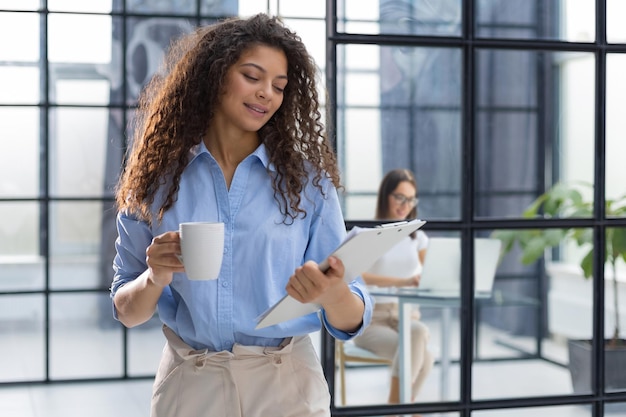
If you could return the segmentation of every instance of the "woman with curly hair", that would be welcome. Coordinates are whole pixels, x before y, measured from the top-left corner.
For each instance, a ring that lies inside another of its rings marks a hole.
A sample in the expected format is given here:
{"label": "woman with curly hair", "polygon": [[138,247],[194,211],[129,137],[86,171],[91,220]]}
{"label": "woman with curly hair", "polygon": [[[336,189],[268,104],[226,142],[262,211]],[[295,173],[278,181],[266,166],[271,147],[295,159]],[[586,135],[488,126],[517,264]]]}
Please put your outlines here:
{"label": "woman with curly hair", "polygon": [[[158,310],[167,342],[154,383],[151,417],[246,416],[330,416],[330,394],[309,334],[325,327],[332,336],[345,341],[361,333],[371,319],[372,301],[361,279],[345,284],[343,263],[331,256],[327,272],[321,272],[317,265],[346,237],[337,191],[340,185],[336,159],[321,122],[315,76],[317,68],[299,37],[275,18],[260,14],[247,19],[232,18],[200,29],[176,42],[169,51],[162,71],[148,84],[140,99],[132,146],[116,192],[118,235],[111,292],[115,317],[129,328],[144,323]],[[180,222],[211,221],[225,223],[224,257],[217,280],[190,281],[180,260]],[[287,293],[302,303],[321,304],[319,312],[257,330],[255,318]]]}

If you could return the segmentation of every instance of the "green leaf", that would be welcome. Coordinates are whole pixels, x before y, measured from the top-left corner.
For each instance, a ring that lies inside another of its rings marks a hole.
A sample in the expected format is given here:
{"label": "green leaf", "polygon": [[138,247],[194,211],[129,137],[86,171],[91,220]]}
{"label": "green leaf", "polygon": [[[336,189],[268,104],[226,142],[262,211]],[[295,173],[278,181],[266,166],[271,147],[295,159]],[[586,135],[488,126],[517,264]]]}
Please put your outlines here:
{"label": "green leaf", "polygon": [[585,244],[591,244],[593,241],[593,230],[589,228],[578,228],[571,232],[572,236],[578,245],[581,246]]}
{"label": "green leaf", "polygon": [[531,264],[544,255],[545,250],[547,246],[545,241],[542,236],[537,236],[537,237],[530,239],[523,248],[523,253],[521,258],[521,262],[526,265]]}
{"label": "green leaf", "polygon": [[612,228],[611,247],[615,259],[620,257],[626,261],[626,228]]}
{"label": "green leaf", "polygon": [[543,234],[544,246],[549,247],[553,247],[558,246],[562,242],[566,235],[566,230],[562,229],[546,229]]}
{"label": "green leaf", "polygon": [[584,257],[582,260],[580,265],[583,271],[585,278],[588,278],[592,276],[593,272],[593,249],[591,249]]}

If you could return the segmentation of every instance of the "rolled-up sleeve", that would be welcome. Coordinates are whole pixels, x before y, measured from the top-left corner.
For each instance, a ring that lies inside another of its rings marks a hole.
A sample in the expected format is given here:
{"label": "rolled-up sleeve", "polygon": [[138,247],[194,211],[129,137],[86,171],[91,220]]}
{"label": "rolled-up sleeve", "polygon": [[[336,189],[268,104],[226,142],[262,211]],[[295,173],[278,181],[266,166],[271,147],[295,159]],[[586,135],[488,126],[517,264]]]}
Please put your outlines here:
{"label": "rolled-up sleeve", "polygon": [[[118,236],[115,243],[116,255],[113,262],[113,269],[114,273],[111,288],[111,298],[113,298],[120,287],[135,279],[146,270],[147,266],[146,261],[146,249],[150,244],[153,237],[151,229],[147,223],[136,219],[121,211],[117,216],[117,226]],[[114,316],[117,320],[117,314],[114,307]]]}
{"label": "rolled-up sleeve", "polygon": [[360,276],[357,279],[352,281],[349,285],[352,292],[360,297],[364,303],[364,312],[362,325],[357,331],[349,333],[341,331],[331,326],[327,318],[324,310],[322,310],[322,319],[326,328],[331,335],[337,339],[345,341],[360,335],[363,331],[371,322],[374,303],[372,297],[367,290],[365,285]]}

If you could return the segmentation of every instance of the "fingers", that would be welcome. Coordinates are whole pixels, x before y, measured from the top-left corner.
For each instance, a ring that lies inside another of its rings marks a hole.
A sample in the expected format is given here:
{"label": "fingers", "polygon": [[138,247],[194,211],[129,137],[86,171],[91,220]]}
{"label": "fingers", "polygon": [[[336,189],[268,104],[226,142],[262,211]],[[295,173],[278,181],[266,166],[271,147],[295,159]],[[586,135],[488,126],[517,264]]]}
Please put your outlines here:
{"label": "fingers", "polygon": [[287,285],[287,291],[289,295],[302,302],[309,302],[316,297],[320,290],[321,284],[319,281],[319,277],[323,275],[315,263],[307,262],[302,266],[297,268],[293,276],[291,276]]}
{"label": "fingers", "polygon": [[344,269],[343,263],[338,258],[329,257],[329,268],[325,273],[321,272],[317,263],[309,261],[297,269],[290,279],[286,287],[287,293],[300,302],[314,302],[324,296],[329,289],[343,281]]}
{"label": "fingers", "polygon": [[181,252],[180,243],[180,238],[178,232],[167,232],[154,238],[146,250],[146,262],[149,268],[152,269],[154,274],[164,273],[183,272],[184,270],[179,258]]}
{"label": "fingers", "polygon": [[328,276],[329,272],[332,276],[339,277],[343,279],[343,277],[345,273],[345,268],[342,261],[338,258],[334,256],[330,256],[328,259],[330,269],[327,273]]}

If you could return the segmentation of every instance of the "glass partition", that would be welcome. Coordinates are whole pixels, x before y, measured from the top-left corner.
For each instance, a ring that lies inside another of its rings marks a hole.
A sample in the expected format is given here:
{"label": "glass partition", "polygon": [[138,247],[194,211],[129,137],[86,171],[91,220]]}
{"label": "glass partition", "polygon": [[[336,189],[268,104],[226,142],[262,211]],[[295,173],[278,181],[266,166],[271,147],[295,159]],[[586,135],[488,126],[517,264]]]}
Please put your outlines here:
{"label": "glass partition", "polygon": [[521,2],[512,2],[497,0],[485,0],[477,2],[475,31],[478,37],[489,38],[559,40],[573,42],[595,42],[595,8],[596,2],[592,0],[532,0]]}
{"label": "glass partition", "polygon": [[[605,389],[609,392],[626,391],[626,375],[622,371],[626,365],[626,304],[624,300],[626,300],[626,227],[606,228],[606,262],[604,266],[604,284],[605,288],[604,295],[604,331]],[[576,347],[580,349],[582,358],[590,358],[590,348],[581,343]]]}
{"label": "glass partition", "polygon": [[624,25],[624,18],[626,11],[626,4],[620,0],[606,0],[606,6],[607,14],[606,31],[607,41],[610,43],[622,43],[626,42],[626,28]]}
{"label": "glass partition", "polygon": [[398,168],[409,168],[415,173],[420,195],[419,216],[431,219],[457,219],[460,215],[461,147],[461,50],[453,48],[421,48],[368,45],[339,45],[338,50],[337,101],[337,115],[338,123],[337,144],[346,192],[345,197],[346,219],[373,219],[373,202],[380,181],[387,171]]}
{"label": "glass partition", "polygon": [[[521,217],[535,197],[543,192],[546,184],[559,184],[580,189],[586,199],[592,204],[593,189],[595,120],[594,109],[595,84],[594,57],[591,53],[548,52],[480,49],[476,54],[477,69],[476,148],[475,213],[480,218]],[[592,216],[591,210],[583,215]]]}
{"label": "glass partition", "polygon": [[592,417],[592,410],[590,405],[573,405],[571,406],[554,406],[536,407],[514,408],[506,410],[481,410],[473,412],[471,416],[482,417],[493,417],[497,416],[508,417],[526,417],[541,415],[549,415],[552,417]]}
{"label": "glass partition", "polygon": [[[473,398],[485,399],[558,395],[577,393],[573,380],[580,372],[575,366],[578,360],[572,357],[570,351],[570,339],[591,339],[593,331],[593,281],[584,277],[583,266],[587,267],[587,255],[593,252],[592,241],[584,238],[592,236],[590,229],[571,228],[567,229],[494,230],[488,235],[502,242],[502,251],[493,288],[493,297],[479,313],[484,322],[476,321],[485,325],[488,344],[477,344],[483,351],[476,356],[477,361],[473,365]],[[523,375],[527,372],[542,376],[542,383],[526,384],[523,378],[513,378],[499,390],[487,387],[482,381],[504,379],[510,374]]]}
{"label": "glass partition", "polygon": [[109,296],[105,293],[70,293],[66,294],[51,294],[50,299],[50,379],[69,379],[115,377],[123,376],[123,357],[122,328],[118,326],[101,326],[100,321],[100,307],[103,302],[109,302]]}
{"label": "glass partition", "polygon": [[394,34],[432,36],[461,36],[461,20],[462,0],[415,1],[411,0],[383,0],[375,1],[345,0],[338,3],[337,17],[338,31],[350,33],[385,34],[390,33]]}
{"label": "glass partition", "polygon": [[[45,357],[46,353],[45,330],[45,296],[41,294],[6,294],[0,296],[0,349],[0,383],[7,383],[23,381],[41,380],[45,377],[46,371]],[[0,269],[1,276],[4,269]],[[3,281],[5,277],[0,277]]]}
{"label": "glass partition", "polygon": [[606,152],[605,168],[606,184],[606,196],[607,200],[606,217],[626,217],[626,186],[623,179],[626,175],[626,167],[623,162],[622,156],[626,151],[626,141],[624,141],[623,133],[626,129],[626,120],[623,116],[626,111],[626,102],[624,98],[626,94],[626,84],[623,75],[626,71],[626,54],[619,54],[613,53],[607,55],[606,84]]}

